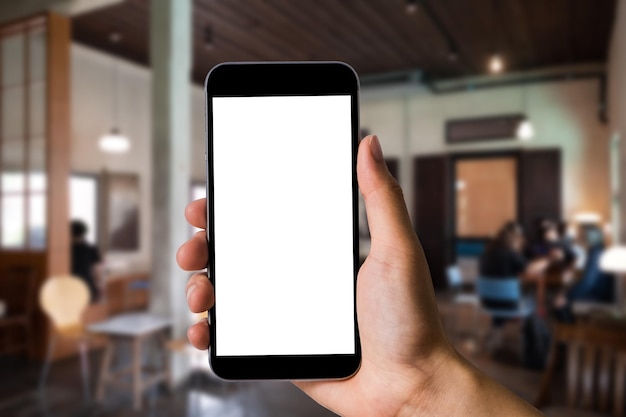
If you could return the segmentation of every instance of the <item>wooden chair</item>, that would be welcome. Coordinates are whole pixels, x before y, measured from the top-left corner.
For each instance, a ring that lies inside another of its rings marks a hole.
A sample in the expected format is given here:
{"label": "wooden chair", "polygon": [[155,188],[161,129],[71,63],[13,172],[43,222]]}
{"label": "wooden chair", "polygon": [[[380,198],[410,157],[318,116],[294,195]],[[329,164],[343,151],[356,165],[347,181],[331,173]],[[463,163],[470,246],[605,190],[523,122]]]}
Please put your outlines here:
{"label": "wooden chair", "polygon": [[81,370],[85,402],[89,401],[90,397],[88,381],[89,367],[87,353],[87,343],[91,335],[85,331],[82,319],[82,315],[89,303],[90,295],[87,285],[81,279],[71,276],[50,277],[42,287],[39,294],[39,302],[42,309],[51,321],[54,327],[53,335],[49,344],[46,358],[39,381],[39,389],[43,390],[57,343],[58,338],[71,339],[76,341],[79,345]]}
{"label": "wooden chair", "polygon": [[623,326],[617,327],[604,326],[598,323],[587,323],[574,325],[560,324],[555,325],[548,367],[542,378],[539,392],[534,405],[542,408],[549,403],[555,369],[559,361],[559,352],[563,351],[559,346],[565,343],[566,359],[566,401],[568,409],[581,408],[591,411],[607,412],[612,400],[612,412],[615,417],[624,416],[626,379],[626,330]]}
{"label": "wooden chair", "polygon": [[34,344],[32,336],[32,318],[36,280],[35,268],[27,266],[14,267],[3,270],[0,274],[0,298],[7,304],[7,310],[5,316],[0,318],[0,331],[3,335],[0,347],[0,354],[24,351],[33,356]]}

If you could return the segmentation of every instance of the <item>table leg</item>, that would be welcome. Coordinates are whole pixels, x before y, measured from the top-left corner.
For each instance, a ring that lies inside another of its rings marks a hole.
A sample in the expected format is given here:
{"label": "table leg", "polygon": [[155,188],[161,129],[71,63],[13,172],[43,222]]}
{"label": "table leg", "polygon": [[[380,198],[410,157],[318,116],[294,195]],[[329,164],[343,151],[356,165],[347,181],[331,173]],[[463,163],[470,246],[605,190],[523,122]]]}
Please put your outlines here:
{"label": "table leg", "polygon": [[141,338],[135,337],[133,340],[132,367],[132,376],[133,398],[133,407],[136,412],[141,410],[142,395],[141,364]]}
{"label": "table leg", "polygon": [[170,358],[168,354],[167,345],[167,338],[165,333],[161,332],[158,336],[160,347],[160,351],[161,361],[163,365],[163,371],[165,375],[165,384],[169,392],[172,392],[173,386],[171,376],[170,362]]}
{"label": "table leg", "polygon": [[112,358],[114,346],[114,342],[112,338],[108,338],[105,349],[104,356],[102,360],[99,378],[98,385],[96,393],[96,400],[101,401],[104,399],[105,389],[109,376],[110,366]]}
{"label": "table leg", "polygon": [[89,404],[91,397],[89,385],[89,364],[88,357],[87,342],[84,340],[80,340],[79,345],[80,359],[81,375],[83,386],[83,392],[84,400],[85,404]]}

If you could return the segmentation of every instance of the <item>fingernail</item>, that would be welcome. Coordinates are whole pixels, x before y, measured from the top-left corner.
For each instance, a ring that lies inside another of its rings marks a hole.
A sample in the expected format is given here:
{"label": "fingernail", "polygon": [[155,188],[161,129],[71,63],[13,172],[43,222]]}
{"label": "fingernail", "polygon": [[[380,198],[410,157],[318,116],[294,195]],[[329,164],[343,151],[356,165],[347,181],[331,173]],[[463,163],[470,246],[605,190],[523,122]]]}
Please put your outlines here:
{"label": "fingernail", "polygon": [[383,161],[383,155],[381,146],[377,136],[373,135],[370,139],[369,144],[370,151],[374,159],[379,162]]}
{"label": "fingernail", "polygon": [[190,284],[188,288],[187,287],[186,296],[188,302],[190,297],[190,296],[196,288],[197,286],[197,284],[193,283],[195,284]]}

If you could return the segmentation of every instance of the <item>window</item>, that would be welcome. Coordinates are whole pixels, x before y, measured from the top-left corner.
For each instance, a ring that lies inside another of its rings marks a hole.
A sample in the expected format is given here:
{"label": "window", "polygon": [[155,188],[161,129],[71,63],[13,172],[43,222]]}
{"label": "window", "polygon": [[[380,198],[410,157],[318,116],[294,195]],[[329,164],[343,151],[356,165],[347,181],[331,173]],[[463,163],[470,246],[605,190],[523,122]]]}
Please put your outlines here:
{"label": "window", "polygon": [[45,155],[46,120],[45,109],[46,76],[45,72],[46,58],[46,35],[45,24],[36,19],[17,25],[11,25],[0,31],[0,247],[4,249],[44,249],[46,245],[46,195],[47,189]]}
{"label": "window", "polygon": [[191,195],[192,201],[206,197],[206,188],[204,184],[193,184],[192,187],[191,191]]}
{"label": "window", "polygon": [[456,162],[456,236],[463,238],[483,238],[493,236],[505,222],[517,220],[517,166],[516,159],[512,157],[472,159],[460,160]]}
{"label": "window", "polygon": [[97,212],[98,190],[98,182],[96,176],[82,175],[72,175],[70,179],[69,189],[70,201],[70,220],[82,220],[87,226],[88,230],[86,239],[91,243],[97,244]]}
{"label": "window", "polygon": [[[204,183],[195,183],[193,184],[192,184],[190,193],[191,195],[191,201],[194,201],[198,199],[205,198],[206,196],[206,187]],[[190,236],[203,229],[192,227],[191,227],[190,231],[191,229]]]}

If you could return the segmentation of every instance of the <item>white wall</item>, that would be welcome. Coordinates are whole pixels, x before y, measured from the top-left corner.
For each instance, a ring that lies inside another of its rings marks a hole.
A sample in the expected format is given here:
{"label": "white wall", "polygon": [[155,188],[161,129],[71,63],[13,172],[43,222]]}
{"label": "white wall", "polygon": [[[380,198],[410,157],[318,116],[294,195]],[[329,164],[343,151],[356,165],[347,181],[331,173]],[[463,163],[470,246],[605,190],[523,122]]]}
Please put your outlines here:
{"label": "white wall", "polygon": [[[72,71],[71,97],[72,123],[72,146],[71,163],[72,171],[78,173],[99,173],[103,170],[118,173],[134,173],[139,176],[140,190],[140,248],[138,252],[109,254],[108,260],[113,264],[120,262],[127,264],[130,270],[149,270],[151,251],[151,189],[152,185],[151,148],[151,78],[149,69],[118,59],[117,67],[118,75],[117,79],[119,115],[119,127],[131,140],[131,150],[125,154],[105,154],[98,149],[98,139],[104,133],[110,130],[113,120],[112,111],[113,89],[113,63],[111,57],[80,45],[74,44],[71,51]],[[192,178],[204,182],[204,101],[201,87],[194,87],[192,93],[192,128],[193,142],[190,162],[192,166]]]}
{"label": "white wall", "polygon": [[[361,124],[380,137],[386,155],[400,158],[401,180],[409,205],[412,193],[411,174],[412,159],[415,155],[479,149],[501,149],[523,146],[531,148],[544,147],[560,147],[563,153],[564,215],[568,217],[579,211],[597,211],[607,220],[609,212],[608,166],[608,140],[610,132],[597,118],[599,86],[596,79],[532,85],[527,87],[528,112],[534,124],[536,135],[533,141],[522,145],[514,141],[460,146],[446,145],[444,138],[444,124],[446,119],[520,112],[524,112],[522,87],[510,87],[441,95],[435,95],[423,89],[416,88],[402,95],[392,91],[362,91]],[[110,259],[127,261],[132,269],[149,269],[150,262],[151,192],[151,126],[150,71],[146,68],[122,61],[118,62],[120,128],[132,141],[131,151],[123,155],[102,154],[97,145],[100,135],[110,129],[112,121],[112,62],[109,56],[79,45],[72,45],[72,168],[74,172],[98,173],[105,169],[111,172],[138,173],[140,180],[141,202],[140,249],[137,253],[111,254]],[[203,89],[195,85],[192,90],[192,153],[190,157],[192,181],[204,182],[204,144],[205,126]]]}
{"label": "white wall", "polygon": [[[592,211],[600,213],[605,220],[609,217],[608,162],[608,146],[609,130],[598,119],[599,80],[594,79],[526,85],[527,110],[524,109],[524,87],[519,86],[478,90],[449,94],[435,95],[424,89],[415,88],[407,95],[398,95],[397,90],[386,97],[384,91],[369,95],[364,91],[361,108],[361,125],[379,136],[386,155],[400,157],[401,169],[401,182],[410,205],[412,192],[411,173],[412,157],[421,154],[438,154],[458,151],[508,149],[522,147],[530,148],[557,147],[562,149],[563,179],[563,215],[567,218],[580,211]],[[504,114],[509,113],[527,113],[535,128],[535,136],[531,142],[503,141],[464,145],[449,145],[445,142],[444,133],[445,121],[451,119]]]}
{"label": "white wall", "polygon": [[621,154],[620,173],[620,185],[621,189],[620,193],[621,201],[620,207],[621,215],[619,221],[621,228],[621,242],[626,242],[626,4],[623,0],[618,3],[609,55],[609,118],[612,132],[620,135]]}

